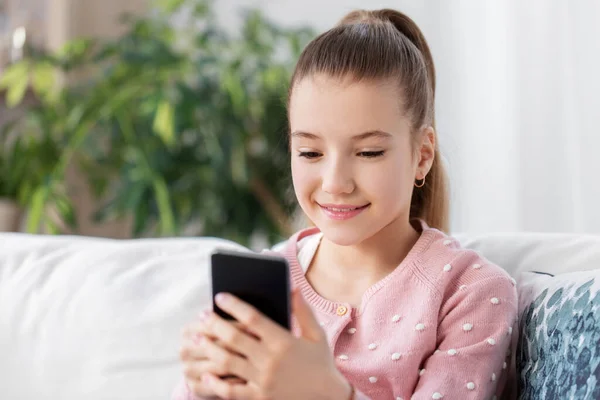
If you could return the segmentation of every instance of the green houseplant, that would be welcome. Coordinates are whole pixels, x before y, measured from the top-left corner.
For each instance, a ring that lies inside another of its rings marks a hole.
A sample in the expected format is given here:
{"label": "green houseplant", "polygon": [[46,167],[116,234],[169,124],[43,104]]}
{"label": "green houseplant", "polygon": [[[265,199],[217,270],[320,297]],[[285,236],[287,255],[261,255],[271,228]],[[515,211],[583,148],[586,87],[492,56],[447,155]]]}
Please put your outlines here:
{"label": "green houseplant", "polygon": [[[56,82],[53,64],[44,59],[28,59],[11,66],[0,78],[0,89],[6,89],[5,102],[8,107],[20,106],[26,110],[18,117],[0,127],[0,196],[18,207],[20,213],[28,213],[30,221],[35,222],[35,229],[29,227],[32,232],[40,230],[49,233],[60,233],[63,228],[76,228],[75,211],[67,192],[64,180],[57,178],[61,162],[64,162],[64,147],[68,139],[65,128],[64,111],[69,105],[68,101],[63,101],[67,94],[56,90]],[[24,104],[20,104],[29,88],[33,99]],[[52,216],[60,214],[60,220]]]}
{"label": "green houseplant", "polygon": [[[51,108],[39,107],[35,97],[47,94],[39,80],[42,68],[35,68],[30,79],[29,71],[21,65],[11,71],[14,79],[14,74],[23,74],[19,78],[25,82],[34,81],[31,85],[34,89],[32,95],[28,97],[27,106],[27,112],[24,117],[6,124],[0,127],[0,201],[3,210],[0,225],[0,230],[14,231],[20,229],[20,219],[31,199],[38,188],[43,186],[52,172],[61,153],[61,135],[53,133],[48,123],[52,116]],[[63,187],[58,181],[54,186],[54,190],[49,195],[54,207],[60,207],[63,221],[72,227],[75,225],[74,211]],[[18,98],[24,94],[23,86],[12,86],[3,98],[10,107],[16,105]],[[50,221],[45,226],[47,232],[60,232],[56,221]],[[0,86],[5,86],[11,75],[7,74],[0,79]],[[14,91],[23,91],[16,96]]]}
{"label": "green houseplant", "polygon": [[[314,35],[309,28],[284,29],[269,22],[257,11],[246,11],[240,33],[233,36],[217,25],[209,2],[197,0],[161,1],[161,13],[152,17],[126,17],[127,32],[116,40],[102,43],[86,40],[74,41],[63,55],[42,55],[28,62],[35,66],[51,64],[69,73],[94,65],[102,65],[101,69],[90,78],[44,97],[43,103],[54,110],[52,126],[61,128],[63,147],[55,168],[43,185],[37,188],[30,201],[30,230],[36,230],[44,216],[41,210],[52,197],[57,198],[66,166],[76,161],[86,173],[97,196],[107,200],[96,214],[98,221],[132,215],[134,220],[133,236],[195,234],[225,237],[247,245],[255,233],[260,232],[273,243],[291,232],[290,219],[294,206],[290,190],[285,99],[292,67],[303,46]],[[182,24],[176,30],[170,22],[172,15],[183,12],[189,16],[189,24]],[[68,211],[69,205],[63,202],[61,209]]]}

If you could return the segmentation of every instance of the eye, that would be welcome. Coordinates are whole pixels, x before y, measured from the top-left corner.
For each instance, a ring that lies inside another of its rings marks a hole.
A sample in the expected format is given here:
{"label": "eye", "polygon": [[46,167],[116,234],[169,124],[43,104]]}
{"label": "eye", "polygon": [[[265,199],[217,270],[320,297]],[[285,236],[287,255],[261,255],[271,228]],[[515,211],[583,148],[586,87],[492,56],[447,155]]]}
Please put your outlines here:
{"label": "eye", "polygon": [[320,157],[321,155],[320,153],[312,151],[307,151],[309,152],[299,152],[298,156],[301,157],[303,157],[309,159],[314,159]]}
{"label": "eye", "polygon": [[384,153],[384,151],[366,151],[362,152],[359,152],[358,155],[365,158],[373,158],[382,156]]}

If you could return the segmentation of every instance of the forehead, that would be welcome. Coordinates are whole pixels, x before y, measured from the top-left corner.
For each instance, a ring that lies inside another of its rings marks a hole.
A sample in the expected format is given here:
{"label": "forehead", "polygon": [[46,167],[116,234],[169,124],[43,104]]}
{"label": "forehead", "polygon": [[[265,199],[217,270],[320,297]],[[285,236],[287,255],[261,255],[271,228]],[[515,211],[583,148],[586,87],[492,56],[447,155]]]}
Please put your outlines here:
{"label": "forehead", "polygon": [[392,133],[403,130],[407,127],[409,122],[403,110],[401,92],[394,80],[362,81],[354,81],[350,79],[340,79],[322,75],[313,75],[305,78],[296,83],[291,93],[289,114],[292,131],[297,130],[322,134],[344,132],[348,134],[353,134],[377,129]]}

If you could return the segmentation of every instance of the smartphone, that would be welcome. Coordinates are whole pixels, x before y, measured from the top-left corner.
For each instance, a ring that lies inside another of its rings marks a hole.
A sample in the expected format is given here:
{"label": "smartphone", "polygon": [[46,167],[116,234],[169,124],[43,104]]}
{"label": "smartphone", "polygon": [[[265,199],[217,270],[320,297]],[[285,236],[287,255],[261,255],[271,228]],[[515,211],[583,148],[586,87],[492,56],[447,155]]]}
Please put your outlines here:
{"label": "smartphone", "polygon": [[279,256],[221,249],[217,249],[211,255],[211,272],[213,307],[215,313],[228,320],[234,320],[234,318],[219,308],[214,301],[214,297],[221,292],[230,293],[253,306],[263,314],[286,329],[290,331],[291,321],[290,269],[286,259]]}

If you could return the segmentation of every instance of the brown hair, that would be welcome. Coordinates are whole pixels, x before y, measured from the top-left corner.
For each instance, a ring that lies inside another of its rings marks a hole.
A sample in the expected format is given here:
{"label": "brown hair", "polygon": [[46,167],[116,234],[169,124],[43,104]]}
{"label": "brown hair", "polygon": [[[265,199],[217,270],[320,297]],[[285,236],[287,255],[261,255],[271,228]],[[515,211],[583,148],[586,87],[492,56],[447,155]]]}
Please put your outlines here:
{"label": "brown hair", "polygon": [[[424,124],[435,128],[434,111],[435,81],[435,70],[433,60],[427,43],[421,31],[412,19],[400,12],[389,9],[372,11],[360,10],[351,12],[342,19],[338,25],[311,41],[303,51],[296,66],[291,82],[288,97],[288,105],[294,85],[304,78],[313,74],[322,73],[338,78],[350,77],[357,81],[365,80],[370,81],[386,79],[396,79],[403,94],[403,106],[412,123],[413,138],[417,138],[417,133]],[[423,187],[414,189],[411,201],[410,218],[423,218],[429,226],[448,232],[448,208],[449,198],[447,181],[436,138],[434,162]]]}

